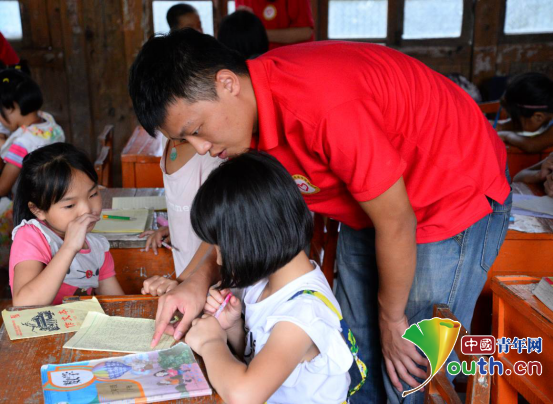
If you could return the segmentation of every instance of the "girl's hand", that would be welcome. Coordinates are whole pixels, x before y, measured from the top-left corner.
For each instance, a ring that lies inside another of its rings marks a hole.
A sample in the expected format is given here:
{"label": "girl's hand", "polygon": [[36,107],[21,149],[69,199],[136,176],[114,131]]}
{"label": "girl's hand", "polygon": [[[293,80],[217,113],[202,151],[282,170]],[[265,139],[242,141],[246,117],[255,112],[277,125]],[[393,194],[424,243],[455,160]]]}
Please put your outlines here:
{"label": "girl's hand", "polygon": [[227,336],[225,332],[214,317],[205,314],[200,318],[192,321],[192,325],[185,337],[185,342],[197,353],[201,356],[204,348],[210,343],[219,342],[225,345],[227,344]]}
{"label": "girl's hand", "polygon": [[553,173],[553,153],[551,153],[543,162],[541,166],[540,172],[540,176],[542,180],[546,180],[549,174]]}
{"label": "girl's hand", "polygon": [[145,295],[150,294],[153,296],[160,296],[168,292],[173,289],[178,285],[178,281],[155,275],[145,280],[142,288],[141,293]]}
{"label": "girl's hand", "polygon": [[65,232],[64,241],[62,246],[68,249],[76,254],[83,248],[87,233],[92,230],[94,224],[100,220],[100,216],[86,213],[78,217],[69,223]]}
{"label": "girl's hand", "polygon": [[[223,330],[227,330],[233,327],[241,318],[242,308],[240,300],[236,296],[232,296],[229,300],[228,303],[220,314],[217,319]],[[208,314],[212,316],[214,315],[227,296],[231,291],[228,289],[219,290],[215,287],[210,288],[206,303],[204,307],[204,313]]]}
{"label": "girl's hand", "polygon": [[144,238],[142,237],[148,236],[145,247],[143,251],[147,252],[151,247],[155,255],[157,255],[157,249],[162,247],[162,240],[169,244],[170,242],[170,234],[168,226],[163,226],[158,228],[159,229],[154,231],[150,230],[144,232],[139,235],[139,238]]}

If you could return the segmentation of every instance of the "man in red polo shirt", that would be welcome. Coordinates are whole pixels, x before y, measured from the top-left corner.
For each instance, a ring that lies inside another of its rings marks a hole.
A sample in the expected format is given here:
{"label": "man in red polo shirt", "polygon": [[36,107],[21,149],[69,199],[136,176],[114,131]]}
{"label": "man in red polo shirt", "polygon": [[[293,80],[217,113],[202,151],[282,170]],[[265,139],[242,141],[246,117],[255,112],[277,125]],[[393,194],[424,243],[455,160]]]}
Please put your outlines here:
{"label": "man in red polo shirt", "polygon": [[[337,295],[343,314],[357,338],[362,358],[368,366],[369,380],[351,402],[367,403],[385,401],[384,386],[389,400],[396,400],[400,390],[417,386],[426,374],[417,365],[427,364],[414,345],[401,337],[408,325],[432,317],[432,304],[447,303],[465,327],[469,327],[476,301],[505,236],[510,210],[510,189],[506,173],[506,152],[503,144],[470,97],[451,82],[414,59],[383,46],[342,42],[321,42],[278,49],[246,63],[209,37],[188,30],[148,40],[131,68],[129,89],[139,121],[152,136],[159,129],[167,138],[188,140],[199,153],[228,158],[254,148],[275,155],[296,181],[310,209],[342,222],[337,254],[338,276]],[[211,252],[195,258],[189,278],[159,300],[154,341],[165,331],[180,338],[194,317],[202,310],[206,289],[216,281],[218,272]],[[184,320],[176,328],[167,324],[176,310],[184,313]],[[408,401],[420,401],[422,392],[408,396]],[[385,372],[379,372],[383,357]]]}
{"label": "man in red polo shirt", "polygon": [[285,45],[309,41],[313,41],[313,33],[314,23],[311,9],[310,0],[235,0],[236,9],[245,9],[254,13],[262,22],[266,30],[270,42],[269,49],[274,49]]}

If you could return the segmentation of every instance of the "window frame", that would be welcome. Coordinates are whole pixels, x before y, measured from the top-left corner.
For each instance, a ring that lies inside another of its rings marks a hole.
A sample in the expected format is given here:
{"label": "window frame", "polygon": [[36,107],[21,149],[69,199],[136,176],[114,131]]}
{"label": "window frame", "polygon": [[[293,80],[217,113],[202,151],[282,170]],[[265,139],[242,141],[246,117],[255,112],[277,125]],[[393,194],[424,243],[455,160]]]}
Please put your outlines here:
{"label": "window frame", "polygon": [[[463,14],[461,28],[461,36],[454,38],[436,38],[402,39],[403,29],[405,0],[388,0],[387,30],[387,34],[385,38],[332,38],[332,40],[341,40],[363,42],[383,43],[387,46],[397,47],[404,46],[426,46],[430,45],[449,46],[458,46],[471,44],[472,40],[474,21],[474,6],[472,0],[463,0]],[[328,40],[328,24],[329,0],[319,0],[318,14],[318,35],[317,39],[324,40]]]}
{"label": "window frame", "polygon": [[[24,6],[20,0],[17,0],[19,5],[20,17],[21,24],[22,30],[22,34],[21,38],[17,39],[6,38],[6,39],[14,49],[18,54],[24,45],[25,45],[26,35],[25,36],[27,25],[29,22],[25,20]],[[0,0],[0,4],[3,2],[12,1],[14,0]]]}
{"label": "window frame", "polygon": [[553,42],[553,32],[549,33],[516,34],[506,34],[505,31],[506,18],[507,0],[503,0],[501,3],[499,12],[500,16],[500,28],[498,36],[498,44],[508,44],[531,43],[538,43]]}

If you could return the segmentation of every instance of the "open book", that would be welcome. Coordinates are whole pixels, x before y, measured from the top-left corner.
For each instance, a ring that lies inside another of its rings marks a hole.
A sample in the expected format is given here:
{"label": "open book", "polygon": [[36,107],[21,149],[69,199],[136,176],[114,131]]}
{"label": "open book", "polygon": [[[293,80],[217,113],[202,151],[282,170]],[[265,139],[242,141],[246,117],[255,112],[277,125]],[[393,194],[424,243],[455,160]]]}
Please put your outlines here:
{"label": "open book", "polygon": [[553,310],[553,277],[543,277],[536,287],[533,291],[533,294],[541,301],[551,310]]}
{"label": "open book", "polygon": [[65,364],[51,364],[41,366],[41,372],[45,404],[64,403],[78,404],[83,403],[155,402],[213,394],[189,346],[181,342],[169,349],[138,354]]}

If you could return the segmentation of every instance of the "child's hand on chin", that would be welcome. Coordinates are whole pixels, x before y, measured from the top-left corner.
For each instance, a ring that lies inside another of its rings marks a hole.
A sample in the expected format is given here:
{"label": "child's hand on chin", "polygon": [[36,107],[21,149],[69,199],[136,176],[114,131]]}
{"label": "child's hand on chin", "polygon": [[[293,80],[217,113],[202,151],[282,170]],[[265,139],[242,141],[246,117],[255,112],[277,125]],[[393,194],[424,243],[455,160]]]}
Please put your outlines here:
{"label": "child's hand on chin", "polygon": [[[217,319],[223,330],[227,330],[235,325],[241,318],[242,309],[240,300],[236,296],[232,296],[228,303],[220,314]],[[225,289],[219,290],[215,287],[211,287],[204,308],[204,313],[214,315],[227,296],[230,292],[230,289]]]}
{"label": "child's hand on chin", "polygon": [[227,336],[225,331],[221,327],[216,319],[209,315],[205,314],[200,318],[193,320],[192,325],[185,337],[185,342],[197,353],[201,356],[204,348],[212,343],[220,342],[226,345],[227,341]]}

